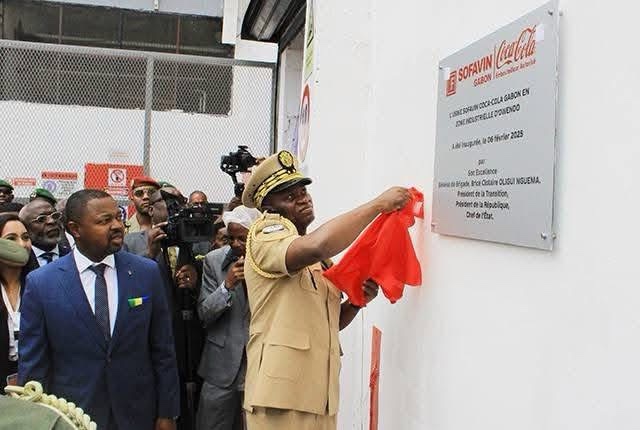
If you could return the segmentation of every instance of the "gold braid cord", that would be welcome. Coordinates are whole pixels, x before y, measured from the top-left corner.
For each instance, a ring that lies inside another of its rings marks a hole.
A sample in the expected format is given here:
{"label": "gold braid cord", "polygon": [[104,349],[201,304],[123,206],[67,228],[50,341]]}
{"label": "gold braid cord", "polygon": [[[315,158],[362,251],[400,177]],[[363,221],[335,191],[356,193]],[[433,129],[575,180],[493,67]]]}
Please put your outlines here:
{"label": "gold braid cord", "polygon": [[26,383],[24,387],[16,386],[9,386],[5,387],[5,392],[12,397],[42,405],[57,412],[67,422],[79,430],[96,430],[97,426],[83,410],[71,402],[67,402],[65,399],[43,393],[42,385],[36,381],[31,381]]}
{"label": "gold braid cord", "polygon": [[[275,279],[280,278],[284,275],[278,274],[272,274],[261,269],[254,260],[252,246],[255,239],[256,235],[262,232],[262,228],[258,231],[257,226],[263,227],[262,221],[266,220],[264,215],[253,223],[247,236],[246,251],[246,258],[249,262],[252,268],[261,276],[270,279]],[[291,230],[296,231],[296,228],[292,222],[286,218],[280,217],[278,223],[282,224],[291,231]]]}

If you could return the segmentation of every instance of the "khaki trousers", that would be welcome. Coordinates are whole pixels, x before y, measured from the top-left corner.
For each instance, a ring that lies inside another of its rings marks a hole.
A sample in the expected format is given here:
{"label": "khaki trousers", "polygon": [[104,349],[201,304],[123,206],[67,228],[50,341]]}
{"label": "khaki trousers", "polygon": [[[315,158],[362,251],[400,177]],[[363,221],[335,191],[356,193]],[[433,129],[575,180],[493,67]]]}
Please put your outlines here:
{"label": "khaki trousers", "polygon": [[246,411],[247,430],[337,430],[337,416],[319,415],[299,411],[254,407],[252,413]]}

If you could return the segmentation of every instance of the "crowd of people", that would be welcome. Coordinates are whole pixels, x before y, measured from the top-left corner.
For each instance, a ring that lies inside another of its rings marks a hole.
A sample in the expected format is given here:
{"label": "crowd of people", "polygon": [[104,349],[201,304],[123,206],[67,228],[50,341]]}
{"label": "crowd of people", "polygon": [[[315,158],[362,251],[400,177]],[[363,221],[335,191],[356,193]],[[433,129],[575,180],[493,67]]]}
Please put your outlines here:
{"label": "crowd of people", "polygon": [[[220,217],[212,221],[211,236],[199,242],[168,241],[169,213],[177,207],[197,208],[207,204],[207,194],[195,190],[186,197],[173,185],[144,176],[133,179],[129,196],[135,211],[128,219],[125,210],[104,190],[83,189],[58,202],[46,189],[35,189],[24,206],[14,202],[11,183],[0,180],[0,281],[3,300],[0,304],[0,382],[13,385],[35,380],[41,382],[47,392],[73,401],[92,417],[100,429],[200,429],[204,430],[335,429],[338,404],[338,380],[341,350],[337,333],[354,319],[360,308],[343,299],[341,291],[321,274],[332,264],[330,258],[347,248],[378,214],[401,209],[410,198],[407,189],[394,186],[367,203],[324,223],[312,232],[306,232],[314,219],[313,201],[306,188],[312,181],[300,173],[295,156],[283,150],[254,166],[241,198],[231,200]],[[378,286],[371,278],[362,285],[367,303],[377,296]]]}

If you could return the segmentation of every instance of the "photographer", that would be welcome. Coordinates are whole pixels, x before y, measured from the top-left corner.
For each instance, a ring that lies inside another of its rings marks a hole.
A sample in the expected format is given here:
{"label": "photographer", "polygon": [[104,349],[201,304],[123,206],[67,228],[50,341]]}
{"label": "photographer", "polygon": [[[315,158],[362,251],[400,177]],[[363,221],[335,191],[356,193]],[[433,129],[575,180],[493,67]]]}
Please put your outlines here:
{"label": "photographer", "polygon": [[198,302],[198,313],[205,326],[207,339],[202,355],[198,372],[204,381],[201,393],[197,419],[198,423],[198,430],[241,430],[243,426],[242,402],[244,391],[244,379],[246,368],[246,356],[245,349],[249,333],[249,308],[244,281],[244,266],[245,246],[250,225],[261,215],[258,210],[240,206],[231,211],[225,212],[222,217],[228,230],[229,244],[207,254],[204,261],[203,279]]}
{"label": "photographer", "polygon": [[203,336],[202,327],[195,311],[196,300],[198,295],[199,277],[196,260],[193,258],[192,243],[176,241],[169,233],[174,231],[170,225],[171,214],[179,212],[185,205],[185,199],[179,191],[173,187],[165,187],[150,193],[149,212],[152,226],[149,230],[127,234],[124,241],[127,251],[156,260],[163,276],[167,298],[172,316],[177,361],[179,370],[182,413],[177,423],[179,429],[193,429],[199,382],[196,379],[196,369],[202,348]]}

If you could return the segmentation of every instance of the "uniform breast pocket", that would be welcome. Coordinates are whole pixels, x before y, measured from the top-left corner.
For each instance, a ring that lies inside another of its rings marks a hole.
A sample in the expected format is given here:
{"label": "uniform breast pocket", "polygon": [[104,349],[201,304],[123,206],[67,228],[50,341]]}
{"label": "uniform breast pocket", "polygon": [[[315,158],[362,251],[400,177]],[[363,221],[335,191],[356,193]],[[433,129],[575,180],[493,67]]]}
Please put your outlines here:
{"label": "uniform breast pocket", "polygon": [[295,381],[299,379],[304,371],[310,357],[310,349],[309,334],[289,329],[279,328],[271,331],[267,337],[264,347],[262,363],[262,368],[267,376],[274,378],[280,378]]}
{"label": "uniform breast pocket", "polygon": [[315,294],[319,294],[318,291],[318,278],[315,276],[320,276],[316,270],[310,269],[304,269],[300,274],[300,285],[303,290],[307,292]]}

